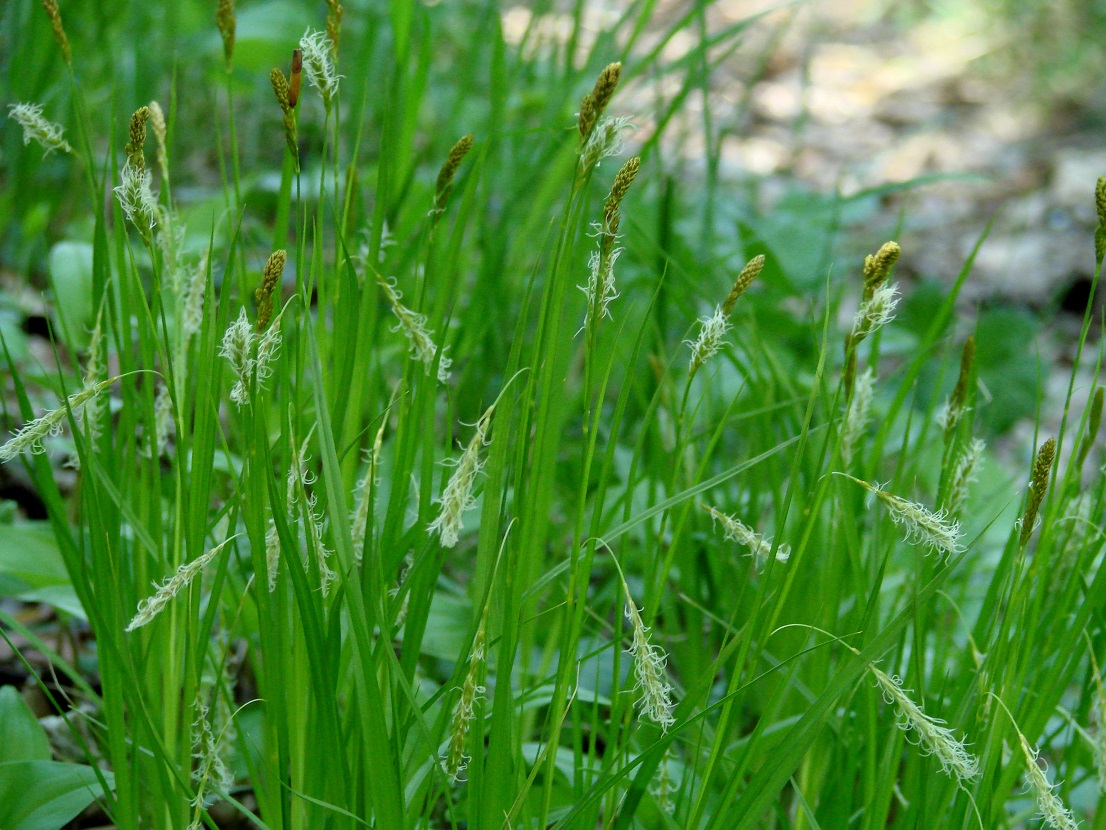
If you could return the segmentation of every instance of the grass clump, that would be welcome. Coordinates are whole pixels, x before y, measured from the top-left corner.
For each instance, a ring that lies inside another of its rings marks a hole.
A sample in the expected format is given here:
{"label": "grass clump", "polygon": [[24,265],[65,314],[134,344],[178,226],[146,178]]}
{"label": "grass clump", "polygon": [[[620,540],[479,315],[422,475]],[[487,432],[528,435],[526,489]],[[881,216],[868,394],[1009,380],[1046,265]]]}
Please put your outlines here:
{"label": "grass clump", "polygon": [[[140,106],[129,123],[101,132],[76,71],[68,73],[77,159],[88,185],[86,240],[91,248],[86,341],[59,324],[54,367],[39,367],[5,340],[14,433],[0,452],[35,484],[75,605],[95,636],[96,687],[65,656],[46,651],[90,712],[77,758],[110,821],[120,828],[217,826],[434,828],[1013,827],[1032,809],[1006,751],[1020,741],[1047,820],[1090,804],[1100,749],[1082,738],[1101,704],[1102,511],[1101,388],[1086,411],[1039,444],[1027,494],[987,456],[978,429],[976,342],[953,327],[956,296],[971,263],[913,340],[894,342],[901,292],[890,271],[910,253],[891,241],[853,268],[845,289],[786,298],[778,252],[746,238],[689,263],[669,236],[685,227],[662,186],[670,165],[663,126],[614,172],[604,164],[628,129],[622,94],[662,66],[637,43],[647,10],[628,12],[588,55],[588,70],[508,50],[491,18],[399,4],[369,25],[330,2],[325,27],[302,36],[289,75],[241,66],[247,42],[232,3],[218,4],[212,66],[222,61],[214,147],[221,180],[193,202],[179,176],[195,136],[173,131],[184,103]],[[459,89],[447,131],[422,114],[449,92],[426,84],[433,58],[422,36],[457,22],[490,27],[469,58],[491,57],[488,89]],[[806,303],[793,348],[766,324],[788,298]],[[703,61],[741,32],[737,26],[698,44]],[[1045,752],[1067,784],[1049,786],[1036,762]],[[386,83],[363,85],[376,48]],[[65,455],[80,467],[76,487],[53,462]],[[157,169],[144,161],[147,124],[157,139]],[[558,70],[538,99],[525,79]],[[951,379],[960,358],[957,384],[920,383],[923,371]],[[6,629],[37,636],[6,614]],[[694,15],[664,34],[694,29]]]}

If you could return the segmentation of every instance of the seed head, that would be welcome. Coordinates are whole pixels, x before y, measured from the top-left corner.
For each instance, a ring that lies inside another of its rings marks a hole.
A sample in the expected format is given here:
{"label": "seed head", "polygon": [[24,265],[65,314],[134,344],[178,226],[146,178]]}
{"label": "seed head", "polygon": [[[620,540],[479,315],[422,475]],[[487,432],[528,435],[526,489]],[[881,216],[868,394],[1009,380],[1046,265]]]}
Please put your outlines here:
{"label": "seed head", "polygon": [[[773,548],[771,540],[759,535],[741,521],[701,502],[700,507],[708,512],[712,519],[712,524],[721,524],[725,539],[736,542],[750,549],[750,555],[754,557],[755,566],[759,569],[763,568],[772,552]],[[783,544],[776,549],[775,558],[778,562],[787,562],[790,556],[790,546]]]}
{"label": "seed head", "polygon": [[452,191],[454,178],[461,162],[473,146],[474,137],[471,133],[464,136],[454,144],[440,170],[437,179],[435,193],[435,217],[443,210]]}
{"label": "seed head", "polygon": [[273,297],[275,290],[279,287],[287,256],[286,250],[278,249],[270,255],[264,268],[262,282],[255,292],[255,297],[257,304],[257,332],[263,332],[268,327],[271,320],[274,306]]}
{"label": "seed head", "polygon": [[749,261],[736,278],[732,288],[722,305],[716,307],[713,315],[700,318],[700,334],[696,341],[684,341],[693,348],[689,366],[689,377],[693,376],[704,363],[720,350],[725,333],[731,328],[729,319],[736,302],[762,270],[765,260],[764,255],[758,255]]}
{"label": "seed head", "polygon": [[866,256],[864,266],[864,299],[867,300],[872,296],[873,292],[885,283],[893,266],[901,254],[901,247],[895,241],[890,241],[883,244],[875,255]]}
{"label": "seed head", "polygon": [[145,170],[145,160],[143,148],[146,137],[146,124],[150,114],[150,108],[144,105],[134,112],[131,118],[129,128],[129,141],[124,150],[132,166],[139,170]]}
{"label": "seed head", "polygon": [[597,121],[601,118],[606,107],[613,95],[619,81],[621,69],[621,63],[616,62],[608,65],[603,69],[597,79],[593,91],[585,95],[581,103],[578,119],[578,129],[582,146],[586,143]]}
{"label": "seed head", "polygon": [[70,48],[62,23],[60,12],[56,0],[42,0],[42,4],[49,18],[55,40],[62,52],[65,62],[70,66],[72,65],[71,52]]}
{"label": "seed head", "polygon": [[9,117],[16,121],[23,129],[23,142],[25,146],[33,140],[44,148],[46,156],[56,150],[72,153],[74,149],[63,139],[63,131],[60,126],[46,120],[42,114],[42,108],[39,104],[20,103],[9,106]]}
{"label": "seed head", "polygon": [[620,205],[640,169],[640,158],[635,156],[627,160],[616,175],[610,192],[604,206],[604,219],[603,230],[605,237],[613,238],[617,236],[620,223]]}
{"label": "seed head", "polygon": [[442,507],[440,513],[428,527],[428,533],[438,533],[442,547],[453,548],[459,539],[459,532],[462,528],[463,515],[474,503],[473,491],[476,480],[485,463],[480,457],[480,449],[490,443],[487,433],[495,405],[493,404],[485,412],[477,423],[475,433],[459,459],[454,462],[447,462],[455,465],[455,469],[446,486],[440,501]]}
{"label": "seed head", "polygon": [[969,753],[964,743],[956,739],[951,730],[944,726],[944,721],[929,716],[912,700],[903,688],[899,678],[889,676],[872,664],[868,667],[874,676],[886,702],[896,708],[899,716],[898,726],[910,739],[912,735],[925,754],[933,755],[941,765],[943,773],[964,783],[977,777],[979,770],[978,759]]}
{"label": "seed head", "polygon": [[765,255],[757,255],[749,261],[735,279],[732,289],[725,299],[722,305],[722,311],[727,317],[731,314],[736,302],[761,272],[765,263]]}
{"label": "seed head", "polygon": [[607,257],[603,257],[600,251],[593,251],[589,258],[589,280],[584,286],[576,286],[585,293],[586,305],[584,327],[588,328],[604,317],[611,318],[609,307],[610,303],[619,296],[615,288],[614,273],[614,266],[621,253],[622,248],[613,248]]}
{"label": "seed head", "polygon": [[689,364],[689,377],[693,376],[705,362],[715,355],[721,348],[724,336],[731,327],[728,317],[723,312],[721,306],[717,306],[712,315],[700,318],[700,332],[698,338],[694,341],[685,341],[691,348],[692,353]]}
{"label": "seed head", "polygon": [[[402,294],[394,285],[394,280],[389,280],[377,273],[376,280],[387,298],[397,319],[397,323],[391,330],[402,331],[409,343],[411,357],[423,363],[424,367],[429,370],[433,367],[438,348],[433,340],[434,332],[427,329],[425,315],[413,311],[401,302]],[[437,379],[444,384],[449,380],[452,360],[444,355],[444,347],[438,363]]]}
{"label": "seed head", "polygon": [[28,450],[33,454],[41,454],[45,451],[42,441],[48,436],[59,436],[69,410],[76,416],[91,401],[114,382],[116,379],[107,379],[86,387],[68,398],[67,405],[48,412],[39,418],[27,424],[13,435],[0,449],[0,464],[8,462]]}
{"label": "seed head", "polygon": [[226,66],[228,73],[231,67],[236,35],[236,18],[234,0],[219,0],[216,11],[216,23],[222,39]]}
{"label": "seed head", "polygon": [[327,35],[332,45],[333,54],[336,60],[338,55],[341,26],[343,14],[343,6],[336,0],[327,0],[327,9],[328,7],[326,27]]}
{"label": "seed head", "polygon": [[235,376],[236,380],[229,397],[239,408],[248,401],[249,386],[254,365],[253,346],[255,337],[253,329],[249,322],[245,308],[241,308],[238,318],[229,325],[222,339],[220,355],[228,361]]}
{"label": "seed head", "polygon": [[124,630],[130,632],[149,623],[180,591],[187,587],[209,562],[217,556],[226,545],[236,537],[232,536],[220,544],[190,562],[181,565],[173,576],[168,578],[161,584],[154,583],[155,594],[139,602],[136,615]]}
{"label": "seed head", "polygon": [[673,689],[667,681],[666,671],[667,655],[661,647],[651,643],[648,636],[650,629],[644,626],[640,613],[627,586],[623,583],[626,600],[625,613],[631,623],[632,642],[628,650],[634,661],[636,684],[635,689],[641,691],[640,709],[643,715],[658,724],[664,732],[674,723],[672,695]]}
{"label": "seed head", "polygon": [[318,90],[323,100],[326,111],[330,112],[333,99],[337,93],[340,76],[337,74],[334,63],[334,44],[327,39],[326,33],[308,29],[299,42],[299,46],[302,51],[303,70],[310,84]]}
{"label": "seed head", "polygon": [[[314,560],[319,570],[321,592],[324,597],[328,596],[330,586],[338,580],[338,575],[329,565],[329,559],[333,552],[325,543],[323,515],[318,505],[317,496],[313,489],[309,494],[308,489],[317,479],[307,466],[307,451],[310,439],[310,433],[298,450],[293,446],[292,464],[288,473],[288,489],[292,496],[291,502],[299,501],[299,496],[303,494],[303,523],[309,551],[314,554]],[[305,561],[305,569],[309,566]]]}
{"label": "seed head", "polygon": [[962,535],[959,522],[948,518],[945,510],[934,513],[919,504],[908,501],[885,491],[877,484],[871,484],[840,472],[873,494],[887,509],[892,520],[906,529],[906,539],[916,541],[947,555],[952,555],[964,549],[960,543]]}
{"label": "seed head", "polygon": [[944,431],[946,443],[951,439],[952,435],[963,416],[970,409],[967,405],[969,401],[969,394],[976,350],[974,335],[969,335],[963,346],[958,380],[946,403],[938,409],[935,417],[938,424]]}
{"label": "seed head", "polygon": [[872,293],[870,297],[863,301],[854,319],[852,334],[852,340],[855,346],[864,338],[892,320],[900,298],[896,284],[889,284],[881,283]]}
{"label": "seed head", "polygon": [[601,118],[588,137],[580,154],[579,164],[582,171],[586,171],[597,165],[605,158],[620,155],[625,146],[624,135],[636,129],[630,118],[621,116]]}
{"label": "seed head", "polygon": [[1036,525],[1039,509],[1047,490],[1051,468],[1054,459],[1056,447],[1056,442],[1054,438],[1049,438],[1041,446],[1036,456],[1032,467],[1029,488],[1029,494],[1024,512],[1019,525],[1020,532],[1019,541],[1022,547],[1026,546]]}
{"label": "seed head", "polygon": [[291,90],[287,80],[279,68],[274,67],[270,72],[270,80],[276,98],[282,110],[283,116],[282,120],[287,146],[295,162],[297,172],[299,168],[298,141],[296,124],[294,114],[294,103],[291,99]]}
{"label": "seed head", "polygon": [[132,223],[143,237],[149,243],[151,230],[156,226],[158,214],[157,203],[152,191],[152,178],[149,170],[133,165],[129,159],[120,171],[120,184],[114,190],[126,219]]}
{"label": "seed head", "polygon": [[194,749],[193,758],[198,762],[192,774],[196,795],[192,802],[194,808],[202,807],[205,800],[205,789],[212,788],[218,793],[227,793],[234,784],[234,776],[223,759],[225,735],[217,735],[211,724],[210,709],[197,694],[196,713],[192,724],[191,735]]}
{"label": "seed head", "polygon": [[1075,830],[1078,826],[1069,810],[1055,793],[1045,774],[1048,765],[1038,761],[1039,752],[1029,745],[1019,730],[1018,735],[1026,765],[1027,772],[1026,779],[1028,788],[1033,792],[1040,812],[1047,825],[1058,830]]}
{"label": "seed head", "polygon": [[461,690],[460,696],[454,707],[450,723],[448,748],[441,760],[443,769],[451,783],[457,783],[471,759],[466,752],[466,739],[472,723],[475,719],[475,704],[485,691],[485,687],[479,684],[479,676],[486,663],[486,621],[487,607],[485,607],[473,643],[469,659],[469,666]]}

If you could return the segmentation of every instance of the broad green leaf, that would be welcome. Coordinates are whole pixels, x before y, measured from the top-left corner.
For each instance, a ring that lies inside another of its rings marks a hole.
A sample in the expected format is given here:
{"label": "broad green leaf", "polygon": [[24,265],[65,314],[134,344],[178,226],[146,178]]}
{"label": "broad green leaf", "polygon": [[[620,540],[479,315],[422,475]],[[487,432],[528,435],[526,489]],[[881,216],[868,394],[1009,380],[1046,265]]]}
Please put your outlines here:
{"label": "broad green leaf", "polygon": [[6,761],[45,761],[51,759],[51,752],[46,734],[31,711],[14,686],[0,686],[0,757]]}
{"label": "broad green leaf", "polygon": [[[104,793],[92,766],[38,760],[0,763],[0,826],[7,830],[58,830]],[[111,783],[112,775],[104,771],[103,776]]]}
{"label": "broad green leaf", "polygon": [[13,525],[0,525],[0,596],[14,597],[27,602],[42,602],[81,618],[85,616],[74,591],[53,534],[47,523],[27,522]]}

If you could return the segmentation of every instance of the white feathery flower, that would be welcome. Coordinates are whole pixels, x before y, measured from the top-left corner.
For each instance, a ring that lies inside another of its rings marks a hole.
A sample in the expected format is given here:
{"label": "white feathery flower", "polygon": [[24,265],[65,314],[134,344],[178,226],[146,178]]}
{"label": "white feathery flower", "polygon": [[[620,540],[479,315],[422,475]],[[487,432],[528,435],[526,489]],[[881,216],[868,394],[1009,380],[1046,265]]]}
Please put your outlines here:
{"label": "white feathery flower", "polygon": [[164,455],[168,447],[169,436],[174,432],[174,421],[172,415],[172,400],[167,386],[162,385],[159,390],[154,402],[155,424],[154,434],[155,442],[155,457],[159,458]]}
{"label": "white feathery flower", "polygon": [[609,116],[601,119],[591,132],[580,154],[580,168],[585,171],[599,164],[602,159],[619,155],[624,151],[626,133],[633,132],[636,128],[630,117],[620,116]]}
{"label": "white feathery flower", "polygon": [[667,681],[666,672],[667,656],[663,649],[649,641],[649,630],[644,624],[627,585],[623,582],[626,600],[625,613],[631,622],[632,641],[628,651],[634,661],[636,684],[635,689],[641,691],[640,709],[643,715],[656,723],[665,731],[676,722],[673,715],[672,688]]}
{"label": "white feathery flower", "polygon": [[229,325],[222,339],[220,355],[228,360],[237,380],[230,393],[230,400],[240,407],[248,401],[249,386],[254,365],[253,346],[255,337],[254,330],[243,306],[237,319]]}
{"label": "white feathery flower", "polygon": [[201,807],[204,803],[204,792],[211,787],[219,794],[226,794],[234,784],[234,776],[223,759],[224,745],[223,736],[216,736],[211,724],[209,707],[198,698],[196,705],[196,715],[192,724],[193,758],[199,762],[192,774],[192,780],[197,792],[192,802],[192,807]]}
{"label": "white feathery flower", "polygon": [[157,224],[158,206],[151,189],[152,178],[149,169],[135,167],[129,159],[124,165],[120,173],[120,184],[114,190],[126,219],[134,225],[144,237],[148,237],[149,233]]}
{"label": "white feathery flower", "polygon": [[336,72],[333,53],[333,45],[325,33],[308,29],[298,44],[302,50],[303,70],[310,84],[318,90],[323,99],[325,108],[329,113],[333,98],[336,95],[340,76]]}
{"label": "white feathery flower", "polygon": [[181,565],[172,577],[167,578],[161,585],[154,583],[155,593],[139,602],[136,614],[124,631],[131,632],[147,624],[182,590],[187,587],[209,562],[217,556],[227,544],[237,536],[231,536],[223,542],[190,562]]}
{"label": "white feathery flower", "polygon": [[[395,287],[393,282],[378,276],[377,281],[391,305],[398,322],[391,330],[397,332],[402,331],[409,341],[411,358],[422,362],[428,371],[433,365],[438,349],[432,338],[434,333],[426,328],[426,317],[413,311],[401,302],[402,294]],[[438,367],[437,378],[442,383],[448,383],[452,361],[443,354],[448,347],[443,347]]]}
{"label": "white feathery flower", "polygon": [[17,122],[23,128],[23,142],[25,146],[33,140],[43,147],[47,155],[56,150],[61,150],[65,152],[73,152],[72,147],[64,140],[62,128],[58,125],[48,121],[42,116],[42,108],[39,104],[19,103],[9,106],[9,117]]}
{"label": "white feathery flower", "polygon": [[[750,555],[754,557],[756,567],[762,569],[772,551],[772,542],[754,531],[739,520],[701,502],[700,506],[709,513],[712,519],[712,524],[721,523],[724,532],[724,536],[727,540],[734,541],[750,549]],[[782,543],[775,552],[775,559],[780,562],[787,562],[791,552],[788,545]]]}
{"label": "white feathery flower", "polygon": [[486,660],[486,616],[482,616],[474,640],[470,656],[470,662],[461,690],[461,694],[453,710],[450,723],[448,748],[446,753],[441,759],[442,767],[451,783],[457,783],[471,759],[465,751],[467,737],[471,724],[475,718],[475,703],[486,690],[478,683],[479,673]]}
{"label": "white feathery flower", "polygon": [[956,739],[953,733],[944,726],[944,721],[928,716],[907,694],[898,678],[889,676],[872,664],[868,668],[873,673],[887,703],[895,707],[899,715],[899,727],[910,739],[911,735],[916,737],[915,743],[921,747],[926,754],[933,755],[941,764],[942,772],[963,782],[972,780],[978,775],[979,769],[978,759],[969,752],[963,742]]}
{"label": "white feathery flower", "polygon": [[456,469],[448,481],[440,501],[442,507],[439,514],[428,527],[429,534],[438,533],[442,547],[451,548],[457,544],[462,526],[463,514],[471,507],[475,500],[472,493],[477,478],[485,463],[480,456],[480,448],[490,443],[487,433],[495,404],[486,410],[476,425],[475,433],[459,459],[454,462],[447,461],[442,463],[455,464]]}
{"label": "white feathery flower", "polygon": [[864,373],[857,377],[841,431],[840,442],[842,461],[846,468],[851,466],[855,449],[869,422],[875,374],[869,366]]}
{"label": "white feathery flower", "polygon": [[[306,453],[310,434],[298,451],[293,450],[292,465],[289,470],[289,487],[305,494],[304,511],[304,524],[305,534],[309,549],[313,552],[320,574],[321,591],[324,597],[328,595],[331,584],[338,580],[338,576],[329,565],[329,558],[333,552],[326,546],[323,538],[324,526],[323,517],[318,507],[316,493],[306,491],[317,479],[306,465],[307,457]],[[288,503],[292,503],[296,500],[292,498]]]}
{"label": "white feathery flower", "polygon": [[282,337],[280,325],[282,315],[278,314],[271,322],[269,326],[260,338],[258,343],[255,363],[257,380],[259,389],[264,389],[264,383],[272,374],[271,364],[278,354],[282,341]]}
{"label": "white feathery flower", "polygon": [[873,291],[872,297],[862,304],[855,317],[853,325],[854,337],[862,337],[875,331],[892,320],[900,298],[898,294],[897,284],[889,284],[885,283]]}
{"label": "white feathery flower", "polygon": [[934,412],[934,422],[945,432],[955,428],[965,414],[972,409],[962,405],[954,405],[951,398],[947,398],[943,404]]}
{"label": "white feathery flower", "polygon": [[719,351],[722,345],[724,336],[731,327],[728,317],[723,311],[722,306],[717,306],[712,316],[700,318],[700,333],[696,341],[685,341],[691,348],[692,353],[689,365],[689,374],[694,374],[702,365]]}
{"label": "white feathery flower", "polygon": [[270,518],[265,540],[267,584],[270,594],[276,589],[279,567],[281,547],[279,537],[274,519]]}
{"label": "white feathery flower", "polygon": [[615,291],[614,272],[614,265],[621,253],[622,248],[613,248],[609,256],[604,259],[599,251],[593,251],[589,258],[589,278],[586,286],[577,286],[586,296],[585,327],[590,326],[602,318],[612,318],[609,309],[610,303],[620,295]]}
{"label": "white feathery flower", "polygon": [[1038,760],[1038,752],[1030,746],[1023,735],[1019,731],[1018,736],[1026,763],[1028,788],[1033,791],[1039,810],[1047,825],[1058,830],[1075,830],[1078,826],[1070,811],[1053,791],[1053,785],[1049,783],[1045,774],[1046,764],[1042,767]]}
{"label": "white feathery flower", "polygon": [[915,541],[936,549],[944,554],[953,555],[964,549],[960,542],[962,535],[960,522],[949,519],[946,511],[931,512],[923,506],[884,491],[880,485],[870,483],[839,473],[851,479],[874,495],[885,505],[892,520],[906,529],[906,539]]}
{"label": "white feathery flower", "polygon": [[67,405],[48,412],[39,418],[27,424],[13,435],[0,449],[0,464],[8,462],[28,450],[34,454],[46,452],[42,441],[48,436],[57,436],[61,434],[61,430],[69,411],[73,411],[75,418],[84,407],[118,378],[104,380],[82,389],[68,398]]}

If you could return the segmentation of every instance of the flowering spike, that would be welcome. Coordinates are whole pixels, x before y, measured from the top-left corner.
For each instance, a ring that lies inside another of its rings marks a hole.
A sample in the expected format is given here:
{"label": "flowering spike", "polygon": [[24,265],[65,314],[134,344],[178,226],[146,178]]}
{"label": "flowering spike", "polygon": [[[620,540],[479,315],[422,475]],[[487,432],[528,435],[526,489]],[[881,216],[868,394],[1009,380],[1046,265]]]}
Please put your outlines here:
{"label": "flowering spike", "polygon": [[872,664],[868,667],[874,676],[886,702],[895,707],[899,714],[899,726],[903,732],[916,737],[916,742],[926,754],[933,755],[941,764],[942,772],[963,782],[976,778],[979,772],[979,762],[941,721],[928,715],[911,699],[903,688],[899,678],[889,676]]}
{"label": "flowering spike", "polygon": [[63,131],[60,126],[46,120],[42,114],[42,108],[39,104],[20,103],[9,106],[9,117],[16,121],[23,129],[23,144],[27,145],[33,140],[45,149],[45,156],[56,150],[72,153],[74,149],[63,139]]}
{"label": "flowering spike", "polygon": [[843,473],[837,473],[852,480],[875,496],[885,505],[892,520],[897,524],[903,525],[907,532],[906,539],[916,541],[947,555],[952,555],[964,549],[960,541],[962,535],[959,521],[947,519],[947,512],[943,510],[934,513],[919,504],[908,501],[885,491],[877,484],[872,484]]}
{"label": "flowering spike", "polygon": [[476,431],[460,458],[454,463],[456,467],[447,484],[440,501],[442,508],[439,514],[428,527],[429,534],[438,533],[442,547],[453,548],[459,539],[458,533],[462,527],[463,514],[472,506],[474,499],[472,493],[476,480],[484,465],[484,461],[480,458],[480,448],[490,443],[487,433],[495,406],[493,403],[485,412],[476,425]]}

